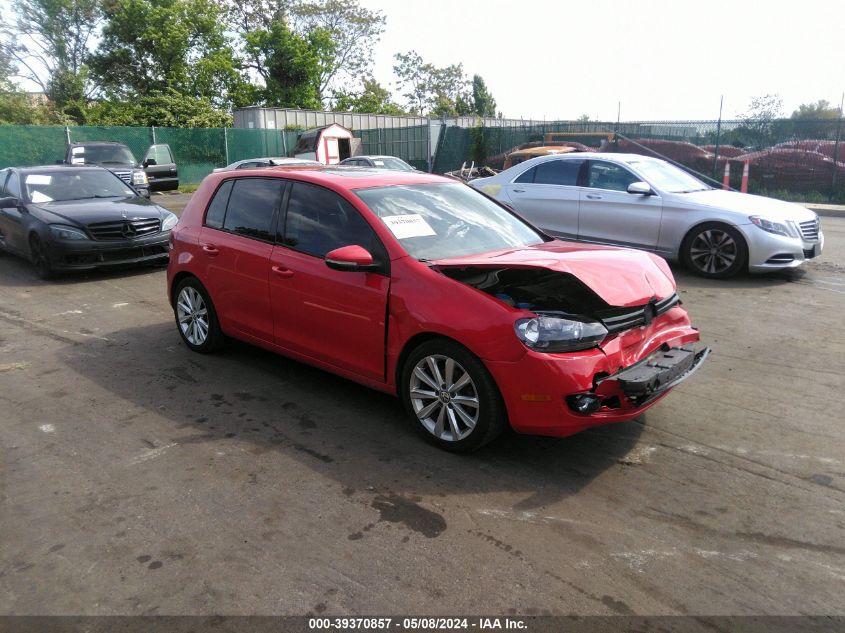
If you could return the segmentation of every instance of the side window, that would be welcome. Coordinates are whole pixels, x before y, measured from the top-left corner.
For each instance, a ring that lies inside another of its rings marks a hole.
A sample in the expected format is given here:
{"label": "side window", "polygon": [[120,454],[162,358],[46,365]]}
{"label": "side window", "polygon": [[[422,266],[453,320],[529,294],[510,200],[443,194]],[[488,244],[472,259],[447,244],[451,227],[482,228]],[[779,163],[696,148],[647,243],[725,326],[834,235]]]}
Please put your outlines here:
{"label": "side window", "polygon": [[618,165],[600,161],[590,161],[588,180],[588,187],[602,189],[618,191],[627,191],[628,186],[632,183],[642,180],[626,169]]}
{"label": "side window", "polygon": [[340,247],[356,244],[368,249],[376,262],[386,262],[386,253],[374,231],[353,206],[337,194],[322,187],[307,183],[295,182],[292,186],[287,209],[284,238],[279,240],[287,246],[316,257],[323,257],[329,252]]}
{"label": "side window", "polygon": [[224,230],[248,237],[269,241],[273,240],[271,228],[274,214],[280,203],[284,180],[272,178],[241,178],[235,180],[230,195],[223,225]]}
{"label": "side window", "polygon": [[158,166],[159,165],[173,164],[174,162],[169,146],[161,144],[150,146],[146,158],[155,160]]}
{"label": "side window", "polygon": [[6,193],[5,182],[9,174],[9,170],[0,170],[0,197],[7,197],[8,194]]}
{"label": "side window", "polygon": [[5,185],[6,196],[14,197],[20,199],[22,198],[22,192],[20,186],[20,178],[18,173],[10,170],[9,173],[9,177]]}
{"label": "side window", "polygon": [[583,160],[552,160],[541,163],[536,166],[536,174],[534,178],[535,184],[544,184],[559,185],[576,186],[578,181],[578,176]]}
{"label": "side window", "polygon": [[536,167],[528,170],[522,173],[513,183],[522,183],[524,184],[529,183],[533,183],[534,181],[536,171]]}
{"label": "side window", "polygon": [[209,227],[222,229],[227,205],[234,180],[227,180],[219,187],[210,204],[207,211],[204,224]]}

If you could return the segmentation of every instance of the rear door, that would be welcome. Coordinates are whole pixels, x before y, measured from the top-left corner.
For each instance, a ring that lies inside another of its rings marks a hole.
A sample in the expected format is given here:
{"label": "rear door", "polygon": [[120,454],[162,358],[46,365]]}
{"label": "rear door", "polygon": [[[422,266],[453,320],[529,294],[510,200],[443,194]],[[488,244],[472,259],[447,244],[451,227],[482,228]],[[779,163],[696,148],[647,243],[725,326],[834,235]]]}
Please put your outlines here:
{"label": "rear door", "polygon": [[521,174],[511,183],[503,187],[514,208],[530,222],[551,234],[556,236],[575,239],[578,233],[579,202],[580,198],[579,176],[585,164],[586,160],[575,158],[554,158],[537,164]]}
{"label": "rear door", "polygon": [[643,180],[624,166],[609,161],[589,160],[586,183],[581,193],[578,233],[578,240],[614,244],[652,250],[657,247],[662,211],[662,199],[657,195],[629,194],[627,190],[629,184]]}
{"label": "rear door", "polygon": [[215,194],[207,212],[200,236],[202,281],[210,293],[223,329],[229,332],[238,332],[269,342],[273,342],[273,323],[268,281],[271,255],[274,241],[273,230],[286,181],[276,178],[237,178],[224,181]]}
{"label": "rear door", "polygon": [[0,238],[5,249],[9,251],[21,254],[27,254],[29,250],[26,237],[26,230],[23,222],[30,217],[25,215],[22,196],[22,191],[19,173],[12,169],[0,172],[0,197],[13,197],[19,200],[19,207],[0,209]]}
{"label": "rear door", "polygon": [[[287,195],[287,213],[280,219],[278,243],[271,256],[270,294],[274,315],[275,340],[278,345],[369,378],[384,380],[385,362],[385,323],[389,285],[387,253],[372,228],[354,207],[336,192],[311,183],[293,182]],[[346,272],[330,269],[323,257],[333,249],[354,244],[360,245],[369,251],[382,269],[378,272]]]}
{"label": "rear door", "polygon": [[[149,147],[142,161],[142,165],[148,178],[151,190],[171,190],[178,188],[178,171],[171,151],[169,145],[165,144],[154,144]],[[151,160],[156,164],[149,164]]]}

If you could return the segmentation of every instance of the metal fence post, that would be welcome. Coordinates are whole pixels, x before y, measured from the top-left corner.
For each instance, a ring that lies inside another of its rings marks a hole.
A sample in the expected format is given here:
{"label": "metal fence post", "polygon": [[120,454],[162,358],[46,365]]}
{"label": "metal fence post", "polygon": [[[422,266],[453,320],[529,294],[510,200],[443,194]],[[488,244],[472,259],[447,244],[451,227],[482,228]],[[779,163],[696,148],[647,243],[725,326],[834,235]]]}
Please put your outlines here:
{"label": "metal fence post", "polygon": [[225,161],[225,165],[228,165],[230,163],[229,156],[228,137],[227,133],[227,129],[225,126],[223,129],[224,153]]}
{"label": "metal fence post", "polygon": [[157,141],[156,140],[155,126],[151,126],[151,132],[152,144],[155,145]]}
{"label": "metal fence post", "polygon": [[845,93],[843,93],[839,111],[833,156],[833,172],[831,188],[831,199],[835,196],[837,184],[838,170],[838,151],[840,139],[841,127],[843,112],[843,105],[845,105]]}
{"label": "metal fence post", "polygon": [[718,156],[720,140],[720,134],[722,114],[723,100],[723,95],[720,98],[720,104],[719,117],[717,125],[716,139],[715,146],[714,159],[712,176],[715,180],[718,166]]}
{"label": "metal fence post", "polygon": [[71,136],[69,126],[65,126],[65,133],[66,137],[67,145],[71,145]]}
{"label": "metal fence post", "polygon": [[427,119],[427,159],[428,173],[432,173],[433,167],[432,138],[432,122],[430,116]]}

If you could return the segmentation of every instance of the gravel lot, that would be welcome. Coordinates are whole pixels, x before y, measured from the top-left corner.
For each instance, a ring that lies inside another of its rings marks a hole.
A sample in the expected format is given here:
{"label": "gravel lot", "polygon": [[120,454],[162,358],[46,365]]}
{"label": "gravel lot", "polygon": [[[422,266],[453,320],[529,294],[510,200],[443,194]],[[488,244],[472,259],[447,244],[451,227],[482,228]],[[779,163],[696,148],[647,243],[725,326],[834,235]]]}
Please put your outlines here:
{"label": "gravel lot", "polygon": [[[714,353],[701,372],[640,419],[560,440],[509,435],[476,455],[454,456],[428,446],[411,430],[398,400],[246,345],[234,344],[215,357],[190,354],[179,339],[165,295],[165,272],[158,268],[39,281],[24,261],[0,258],[0,613],[7,614],[816,614],[845,614],[845,429],[842,422],[845,387],[845,218],[822,218],[828,242],[824,256],[801,271],[722,282],[697,279],[676,267],[681,296]],[[187,196],[161,196],[163,204],[179,209]]]}

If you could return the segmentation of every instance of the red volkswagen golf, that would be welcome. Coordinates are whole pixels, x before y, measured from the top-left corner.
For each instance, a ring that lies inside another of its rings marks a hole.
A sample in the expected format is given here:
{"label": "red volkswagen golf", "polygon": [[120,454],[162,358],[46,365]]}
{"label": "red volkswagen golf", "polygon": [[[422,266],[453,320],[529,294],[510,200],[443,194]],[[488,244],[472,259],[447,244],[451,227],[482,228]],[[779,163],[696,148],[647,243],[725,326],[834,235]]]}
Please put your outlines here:
{"label": "red volkswagen golf", "polygon": [[212,174],[202,182],[171,234],[172,249],[168,273],[169,296],[180,335],[191,350],[210,353],[228,336],[252,343],[401,397],[416,427],[433,443],[452,451],[473,451],[496,437],[508,424],[518,432],[562,437],[599,424],[629,420],[646,410],[699,367],[709,350],[696,351],[691,345],[700,339],[675,293],[674,279],[664,259],[640,251],[572,243],[551,239],[493,200],[463,184],[425,173],[336,168],[271,168]]}

